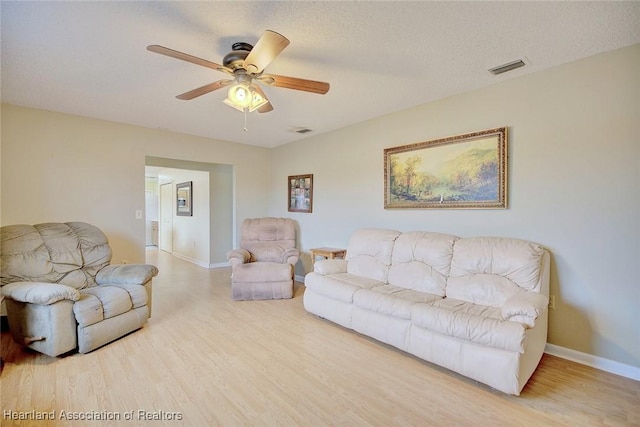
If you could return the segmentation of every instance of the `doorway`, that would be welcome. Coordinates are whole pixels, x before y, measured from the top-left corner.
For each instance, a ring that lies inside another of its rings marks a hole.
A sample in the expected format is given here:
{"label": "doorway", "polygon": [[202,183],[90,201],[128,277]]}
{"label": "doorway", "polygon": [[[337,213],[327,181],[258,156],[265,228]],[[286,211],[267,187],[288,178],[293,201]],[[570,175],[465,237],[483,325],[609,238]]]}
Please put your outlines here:
{"label": "doorway", "polygon": [[[162,196],[160,187],[158,191],[160,198],[170,201],[171,208],[166,207],[165,217],[170,223],[164,223],[159,212],[159,231],[158,247],[164,251],[209,268],[228,265],[225,253],[234,246],[236,229],[234,210],[234,169],[231,164],[207,163],[145,156],[145,173],[156,176],[159,186],[171,182],[173,191],[163,190],[170,195]],[[194,209],[192,216],[175,216],[175,184],[189,181],[193,181]],[[208,173],[208,178],[201,174],[204,172]],[[163,208],[159,206],[159,211]]]}

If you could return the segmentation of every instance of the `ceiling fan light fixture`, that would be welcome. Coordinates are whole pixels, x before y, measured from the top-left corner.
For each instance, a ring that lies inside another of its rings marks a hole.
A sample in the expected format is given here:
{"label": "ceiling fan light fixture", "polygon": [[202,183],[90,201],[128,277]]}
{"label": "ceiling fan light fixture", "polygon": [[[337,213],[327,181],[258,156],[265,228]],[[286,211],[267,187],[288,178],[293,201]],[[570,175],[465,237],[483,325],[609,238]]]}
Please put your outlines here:
{"label": "ceiling fan light fixture", "polygon": [[268,103],[268,100],[264,98],[261,94],[256,91],[252,89],[252,102],[250,106],[249,107],[249,111],[251,112],[263,106]]}
{"label": "ceiling fan light fixture", "polygon": [[253,101],[253,95],[250,86],[243,83],[238,83],[233,85],[229,88],[227,100],[234,105],[242,109],[250,107]]}
{"label": "ceiling fan light fixture", "polygon": [[223,102],[227,105],[242,112],[246,110],[252,112],[268,103],[268,100],[264,97],[250,85],[240,83],[233,86],[229,89],[228,96]]}

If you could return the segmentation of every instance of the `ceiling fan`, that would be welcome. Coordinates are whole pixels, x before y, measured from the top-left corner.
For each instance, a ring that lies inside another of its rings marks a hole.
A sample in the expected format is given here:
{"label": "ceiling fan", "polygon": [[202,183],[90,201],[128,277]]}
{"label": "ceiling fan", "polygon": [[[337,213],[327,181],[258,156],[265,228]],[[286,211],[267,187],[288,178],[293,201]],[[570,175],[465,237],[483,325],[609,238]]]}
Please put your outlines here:
{"label": "ceiling fan", "polygon": [[149,45],[147,50],[206,67],[226,73],[233,78],[219,80],[214,82],[178,95],[178,99],[189,100],[225,87],[229,86],[228,95],[223,103],[244,112],[257,110],[260,114],[274,110],[261,87],[258,83],[273,86],[321,94],[326,94],[330,87],[329,83],[273,74],[263,74],[264,70],[283,49],[290,43],[288,39],[277,32],[266,30],[254,46],[243,42],[233,43],[231,52],[224,56],[222,65],[181,52],[158,45]]}

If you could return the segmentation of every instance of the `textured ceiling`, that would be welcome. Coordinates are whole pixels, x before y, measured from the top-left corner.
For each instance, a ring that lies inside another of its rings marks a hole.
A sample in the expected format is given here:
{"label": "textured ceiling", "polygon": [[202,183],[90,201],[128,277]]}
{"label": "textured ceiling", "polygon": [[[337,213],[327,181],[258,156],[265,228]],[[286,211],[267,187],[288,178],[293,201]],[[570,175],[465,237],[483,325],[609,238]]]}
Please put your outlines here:
{"label": "textured ceiling", "polygon": [[[4,103],[61,112],[259,146],[273,147],[394,112],[592,55],[640,42],[640,2],[274,2],[1,2],[1,96]],[[223,89],[189,101],[177,100],[176,95],[228,76],[223,73],[146,51],[146,45],[158,44],[219,63],[235,41],[255,43],[265,29],[275,30],[292,42],[267,68],[265,72],[330,82],[330,93],[321,95],[274,87],[263,87],[275,110],[266,114],[251,113],[246,116],[248,131],[243,131],[244,115],[221,103],[227,92]],[[526,67],[494,77],[487,69],[521,58],[527,63]],[[302,135],[291,131],[300,127],[314,130]]]}

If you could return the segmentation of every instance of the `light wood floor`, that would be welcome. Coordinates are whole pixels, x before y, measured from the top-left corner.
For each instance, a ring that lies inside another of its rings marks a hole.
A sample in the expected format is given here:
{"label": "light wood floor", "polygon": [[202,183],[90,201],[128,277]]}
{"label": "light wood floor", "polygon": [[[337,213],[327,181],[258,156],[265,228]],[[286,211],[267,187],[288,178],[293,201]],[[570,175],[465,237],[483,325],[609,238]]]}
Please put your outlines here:
{"label": "light wood floor", "polygon": [[[154,280],[153,317],[142,329],[89,354],[52,358],[25,350],[12,342],[8,332],[2,331],[1,344],[5,366],[0,378],[1,395],[0,424],[4,426],[22,425],[79,426],[149,426],[463,426],[621,426],[640,425],[640,383],[545,354],[541,364],[519,398],[506,395],[306,313],[302,304],[303,286],[298,284],[294,299],[277,301],[233,302],[230,297],[229,268],[208,270],[151,249],[147,261],[158,266],[161,274]],[[8,419],[6,411],[33,411],[37,414],[56,410],[54,421],[16,421]],[[61,421],[62,410],[67,416],[84,415],[121,417],[121,421]],[[147,421],[140,416],[140,410],[148,414],[165,420]],[[133,410],[133,421],[124,420]]]}

